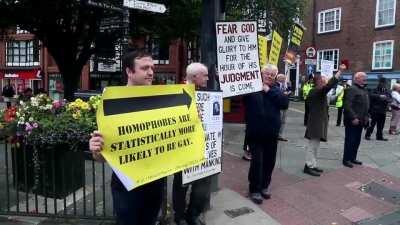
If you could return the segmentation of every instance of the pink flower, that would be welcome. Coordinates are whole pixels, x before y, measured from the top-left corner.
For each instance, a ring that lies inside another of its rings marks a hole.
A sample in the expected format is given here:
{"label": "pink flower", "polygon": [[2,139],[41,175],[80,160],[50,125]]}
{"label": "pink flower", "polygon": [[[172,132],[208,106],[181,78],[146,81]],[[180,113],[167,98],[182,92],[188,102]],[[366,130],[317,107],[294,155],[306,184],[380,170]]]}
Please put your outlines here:
{"label": "pink flower", "polygon": [[36,123],[33,123],[33,128],[38,128],[39,124],[38,126],[38,123],[34,122]]}
{"label": "pink flower", "polygon": [[60,101],[55,101],[57,100],[53,101],[52,106],[53,104],[53,109],[57,109],[61,107],[62,107],[62,102]]}
{"label": "pink flower", "polygon": [[26,122],[25,125],[25,131],[29,132],[32,131],[33,128],[30,123]]}

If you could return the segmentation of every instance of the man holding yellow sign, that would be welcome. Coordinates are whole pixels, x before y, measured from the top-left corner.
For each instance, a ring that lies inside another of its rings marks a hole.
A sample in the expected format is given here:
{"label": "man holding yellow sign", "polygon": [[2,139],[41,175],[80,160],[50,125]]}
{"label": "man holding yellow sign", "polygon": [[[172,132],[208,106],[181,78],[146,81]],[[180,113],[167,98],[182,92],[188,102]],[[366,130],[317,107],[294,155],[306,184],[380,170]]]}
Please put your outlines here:
{"label": "man holding yellow sign", "polygon": [[198,146],[204,146],[204,132],[201,125],[194,100],[194,86],[186,85],[152,86],[154,64],[151,56],[143,52],[130,52],[123,58],[123,69],[128,79],[127,87],[112,87],[106,88],[97,113],[97,119],[99,130],[94,132],[90,141],[90,149],[95,159],[100,160],[106,160],[113,169],[113,173],[111,182],[114,205],[118,225],[152,225],[156,223],[158,213],[160,209],[162,200],[162,189],[164,182],[162,178],[200,162],[204,159],[204,151]]}

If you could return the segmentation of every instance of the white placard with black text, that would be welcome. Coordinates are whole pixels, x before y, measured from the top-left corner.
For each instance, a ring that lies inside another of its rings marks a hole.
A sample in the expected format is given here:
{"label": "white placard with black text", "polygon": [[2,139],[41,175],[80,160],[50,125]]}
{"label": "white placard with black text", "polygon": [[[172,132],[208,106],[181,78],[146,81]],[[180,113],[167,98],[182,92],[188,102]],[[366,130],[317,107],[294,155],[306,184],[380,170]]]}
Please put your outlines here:
{"label": "white placard with black text", "polygon": [[221,172],[222,150],[222,138],[223,116],[223,107],[222,92],[196,91],[196,102],[205,132],[205,161],[199,164],[182,171],[182,177],[183,185],[199,179]]}
{"label": "white placard with black text", "polygon": [[334,66],[334,61],[325,60],[321,60],[321,75],[327,76],[329,79],[333,76]]}
{"label": "white placard with black text", "polygon": [[217,68],[218,72],[220,86],[223,93],[223,98],[227,97],[241,95],[259,91],[262,90],[262,83],[259,62],[257,31],[257,23],[254,21],[248,21],[244,22],[216,22],[217,48],[217,54],[218,64]]}

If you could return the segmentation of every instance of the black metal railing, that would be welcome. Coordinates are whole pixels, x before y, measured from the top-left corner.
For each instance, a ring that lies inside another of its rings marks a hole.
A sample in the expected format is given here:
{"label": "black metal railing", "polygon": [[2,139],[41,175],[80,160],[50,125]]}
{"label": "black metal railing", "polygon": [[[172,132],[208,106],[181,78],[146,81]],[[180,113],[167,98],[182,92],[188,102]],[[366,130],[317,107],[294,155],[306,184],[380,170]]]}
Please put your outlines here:
{"label": "black metal railing", "polygon": [[0,143],[0,214],[7,215],[50,217],[92,219],[113,219],[112,200],[110,193],[110,185],[111,169],[103,163],[96,162],[92,160],[90,154],[83,152],[74,152],[68,149],[59,148],[50,150],[41,150],[22,143],[11,143],[9,138],[5,138]]}

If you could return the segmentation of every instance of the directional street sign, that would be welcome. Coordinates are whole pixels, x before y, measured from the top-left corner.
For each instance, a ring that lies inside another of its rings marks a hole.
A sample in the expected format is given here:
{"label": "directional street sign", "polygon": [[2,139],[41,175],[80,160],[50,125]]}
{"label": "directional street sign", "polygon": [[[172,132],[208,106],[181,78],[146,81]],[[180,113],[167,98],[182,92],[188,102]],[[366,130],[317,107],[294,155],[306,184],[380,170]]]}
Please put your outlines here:
{"label": "directional street sign", "polygon": [[123,6],[130,8],[137,9],[154,12],[159,13],[164,13],[166,10],[166,8],[164,4],[155,3],[143,1],[135,0],[124,0]]}

